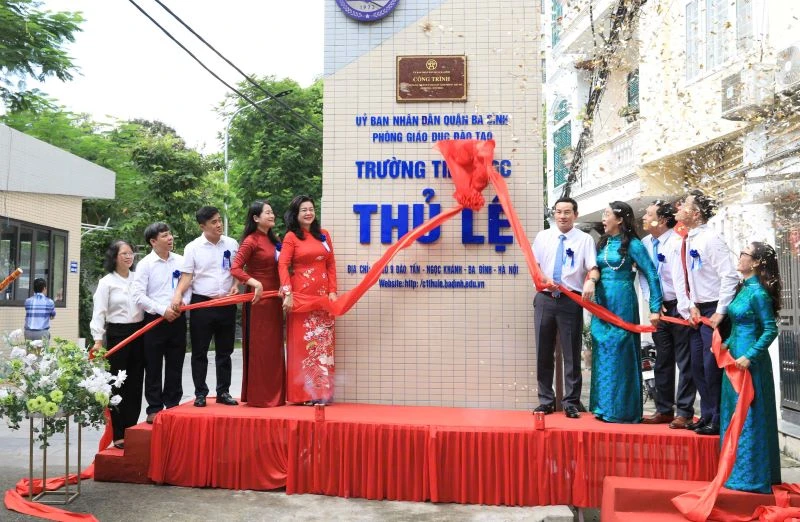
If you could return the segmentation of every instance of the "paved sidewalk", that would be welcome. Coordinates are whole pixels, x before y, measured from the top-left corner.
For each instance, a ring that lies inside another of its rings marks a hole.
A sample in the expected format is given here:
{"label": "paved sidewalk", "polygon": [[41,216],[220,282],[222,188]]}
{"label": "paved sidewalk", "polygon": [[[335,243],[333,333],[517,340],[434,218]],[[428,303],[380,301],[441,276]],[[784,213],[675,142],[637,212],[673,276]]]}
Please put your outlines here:
{"label": "paved sidewalk", "polygon": [[[220,521],[331,520],[434,521],[438,522],[462,520],[499,521],[541,521],[566,522],[578,519],[566,506],[527,508],[405,502],[373,501],[312,495],[286,495],[282,490],[270,492],[240,491],[94,482],[90,480],[82,482],[82,496],[67,508],[72,511],[93,513],[101,522],[142,520],[199,521]],[[0,492],[9,489],[28,473],[28,426],[13,432],[0,421]],[[48,473],[51,477],[63,469],[65,450],[64,436],[54,437],[48,452]],[[84,429],[82,467],[86,467],[93,459],[102,432]],[[783,481],[800,483],[800,462],[784,457],[782,461]],[[233,357],[233,374],[232,395],[239,396],[241,389],[242,351],[236,350]],[[184,401],[194,398],[189,358],[187,353],[183,375]],[[0,505],[0,522],[14,522],[40,520],[10,512]],[[212,391],[215,386],[213,354],[209,361],[208,385]],[[599,522],[599,510],[584,510],[585,522]],[[73,466],[78,456],[73,428],[70,456]],[[585,378],[584,402],[588,405],[588,378]],[[645,415],[653,411],[652,400],[645,403]],[[34,465],[41,476],[40,458]]]}

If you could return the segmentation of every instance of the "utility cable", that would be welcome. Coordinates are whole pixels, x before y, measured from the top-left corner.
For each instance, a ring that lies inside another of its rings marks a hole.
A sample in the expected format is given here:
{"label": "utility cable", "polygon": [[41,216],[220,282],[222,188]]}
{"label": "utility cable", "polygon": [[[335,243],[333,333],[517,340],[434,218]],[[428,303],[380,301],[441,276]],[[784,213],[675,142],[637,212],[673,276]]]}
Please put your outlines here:
{"label": "utility cable", "polygon": [[[266,95],[271,97],[274,95],[253,79],[220,52],[199,34],[160,0],[153,0],[159,5],[185,28],[209,48],[219,57],[238,72],[241,75],[254,87],[262,92]],[[321,132],[323,130],[312,121],[296,111],[282,100],[276,99],[275,101],[289,111],[308,125]]]}
{"label": "utility cable", "polygon": [[[313,145],[313,143],[305,137],[301,135],[293,128],[288,127],[280,120],[265,110],[249,97],[228,83],[215,73],[198,58],[187,48],[140,6],[133,0],[129,0],[135,7],[165,34],[191,57],[212,76],[255,108],[269,119],[305,142]],[[314,147],[315,151],[318,148]]]}

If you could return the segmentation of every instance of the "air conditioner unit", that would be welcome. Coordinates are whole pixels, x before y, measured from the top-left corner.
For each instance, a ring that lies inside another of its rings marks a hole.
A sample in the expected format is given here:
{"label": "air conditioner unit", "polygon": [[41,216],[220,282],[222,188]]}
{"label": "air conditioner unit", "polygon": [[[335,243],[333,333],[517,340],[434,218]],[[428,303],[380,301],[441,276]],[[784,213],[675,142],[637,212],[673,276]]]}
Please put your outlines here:
{"label": "air conditioner unit", "polygon": [[774,71],[770,68],[757,65],[753,65],[721,80],[721,114],[722,118],[736,121],[747,120],[767,114],[774,101]]}
{"label": "air conditioner unit", "polygon": [[776,74],[775,78],[776,92],[784,94],[791,94],[798,90],[800,86],[800,43],[782,50],[778,53],[776,63]]}

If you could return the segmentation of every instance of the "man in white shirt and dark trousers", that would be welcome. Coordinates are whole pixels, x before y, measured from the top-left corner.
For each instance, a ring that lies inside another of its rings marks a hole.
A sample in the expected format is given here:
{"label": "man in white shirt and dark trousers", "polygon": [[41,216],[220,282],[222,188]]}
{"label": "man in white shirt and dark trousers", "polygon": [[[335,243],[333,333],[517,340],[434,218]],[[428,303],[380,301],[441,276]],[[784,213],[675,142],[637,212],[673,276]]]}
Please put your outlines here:
{"label": "man in white shirt and dark trousers", "polygon": [[557,334],[563,351],[565,387],[562,403],[567,418],[580,418],[580,411],[585,411],[580,401],[582,385],[581,362],[581,350],[583,326],[583,308],[560,292],[556,285],[560,283],[576,294],[581,295],[587,300],[592,298],[597,280],[585,279],[588,272],[597,266],[595,243],[591,236],[575,228],[574,223],[578,215],[577,202],[570,198],[560,198],[554,205],[555,228],[543,230],[537,234],[532,247],[537,261],[545,276],[549,278],[546,290],[538,292],[534,299],[534,309],[537,358],[537,377],[539,405],[533,412],[553,413],[555,409],[555,396],[553,388],[555,361],[555,347]]}
{"label": "man in white shirt and dark trousers", "polygon": [[[719,435],[719,409],[721,394],[722,371],[717,365],[715,357],[711,351],[713,329],[700,323],[701,316],[709,318],[713,328],[723,324],[728,306],[734,298],[739,279],[729,249],[721,237],[708,227],[707,222],[715,214],[715,202],[701,191],[693,189],[679,206],[676,218],[688,228],[688,234],[683,243],[679,253],[681,261],[673,267],[673,279],[679,302],[679,311],[694,327],[689,333],[692,373],[693,379],[701,398],[701,417],[697,423],[691,423],[686,427],[702,435]],[[721,331],[724,340],[726,335]]]}
{"label": "man in white shirt and dark trousers", "polygon": [[[182,397],[182,372],[186,349],[186,324],[185,315],[171,307],[171,300],[180,277],[180,269],[183,263],[183,257],[172,252],[173,244],[173,237],[167,224],[159,221],[148,226],[145,231],[145,238],[153,250],[138,263],[132,288],[133,301],[144,310],[144,323],[149,323],[162,316],[166,320],[144,334],[145,370],[145,398],[147,402],[147,422],[152,424],[157,414],[164,408],[170,408],[178,405]],[[162,360],[164,377],[162,388]]]}
{"label": "man in white shirt and dark trousers", "polygon": [[[642,424],[668,424],[671,429],[683,429],[693,421],[696,390],[691,374],[691,360],[688,339],[690,330],[684,326],[661,321],[652,336],[656,349],[656,359],[654,371],[656,391],[656,413],[643,419]],[[673,282],[672,267],[681,263],[680,253],[681,238],[673,229],[676,224],[675,209],[671,203],[658,200],[648,206],[643,218],[643,227],[649,234],[641,240],[652,259],[659,275],[663,297],[662,313],[666,316],[687,319],[678,313],[678,301]],[[650,290],[643,273],[639,273],[644,303],[648,300]],[[675,371],[676,363],[679,371],[679,377],[676,396],[675,379]],[[673,409],[677,409],[677,417]]]}
{"label": "man in white shirt and dark trousers", "polygon": [[[183,293],[191,287],[192,292],[191,303],[197,303],[238,293],[238,284],[229,272],[239,246],[237,241],[223,234],[223,224],[218,208],[204,205],[196,213],[196,219],[202,231],[201,235],[187,245],[184,251],[184,262],[180,281],[173,297],[173,305],[178,307]],[[215,346],[216,386],[216,402],[228,405],[239,404],[230,394],[232,366],[231,360],[235,339],[236,304],[192,310],[190,318],[190,336],[192,348],[191,366],[195,392],[194,407],[205,407],[209,390],[206,383],[209,345],[213,337]]]}

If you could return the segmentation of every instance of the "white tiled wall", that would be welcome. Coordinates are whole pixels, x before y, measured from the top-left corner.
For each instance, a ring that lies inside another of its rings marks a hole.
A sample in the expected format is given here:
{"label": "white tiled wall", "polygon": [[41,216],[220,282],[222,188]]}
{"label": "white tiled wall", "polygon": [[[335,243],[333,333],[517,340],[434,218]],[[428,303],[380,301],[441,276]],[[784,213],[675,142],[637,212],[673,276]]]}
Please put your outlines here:
{"label": "white tiled wall", "polygon": [[[380,215],[372,215],[372,242],[364,245],[359,242],[359,217],[353,210],[353,204],[423,204],[423,189],[432,188],[443,210],[454,206],[452,181],[433,178],[431,160],[442,159],[429,143],[372,143],[372,131],[492,131],[497,144],[495,158],[512,160],[512,174],[506,178],[514,205],[531,241],[543,222],[539,29],[537,2],[517,0],[494,3],[481,0],[402,0],[395,12],[379,23],[361,24],[346,18],[331,0],[326,3],[326,48],[324,164],[322,225],[330,231],[335,246],[340,292],[353,288],[363,275],[347,273],[347,265],[373,264],[388,246],[380,243]],[[337,400],[380,403],[508,408],[528,408],[535,403],[535,355],[532,305],[533,285],[516,240],[503,254],[495,251],[494,245],[464,245],[461,240],[461,216],[444,223],[439,241],[431,244],[416,244],[398,255],[393,265],[420,264],[423,274],[385,277],[418,281],[425,279],[472,279],[485,282],[485,289],[406,289],[373,287],[349,313],[337,320],[336,371]],[[468,101],[464,103],[395,103],[395,62],[398,55],[448,55],[466,55],[468,63]],[[372,127],[355,125],[356,115],[480,114],[490,113],[506,113],[512,118],[507,126]],[[427,178],[410,180],[357,179],[356,160],[425,160]],[[492,265],[495,274],[448,276],[425,274],[428,265]],[[475,213],[474,233],[488,237],[488,209]],[[496,274],[499,265],[519,267],[517,276]],[[483,193],[489,203],[495,195],[490,186]],[[510,227],[501,233],[511,235]]]}

